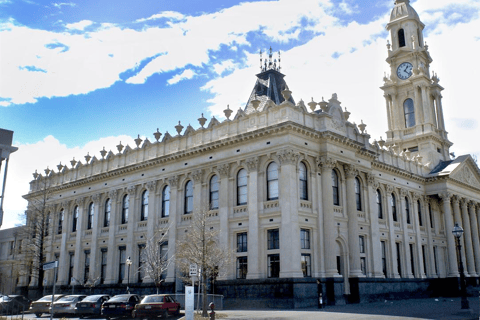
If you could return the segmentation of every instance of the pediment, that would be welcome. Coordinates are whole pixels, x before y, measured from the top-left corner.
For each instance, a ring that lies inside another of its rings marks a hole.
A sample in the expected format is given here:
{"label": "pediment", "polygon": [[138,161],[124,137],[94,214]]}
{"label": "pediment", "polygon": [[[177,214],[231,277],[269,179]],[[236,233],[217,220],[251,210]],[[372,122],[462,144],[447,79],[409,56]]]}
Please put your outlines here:
{"label": "pediment", "polygon": [[480,175],[479,170],[477,166],[469,155],[465,160],[450,173],[449,178],[461,182],[476,188],[480,190]]}

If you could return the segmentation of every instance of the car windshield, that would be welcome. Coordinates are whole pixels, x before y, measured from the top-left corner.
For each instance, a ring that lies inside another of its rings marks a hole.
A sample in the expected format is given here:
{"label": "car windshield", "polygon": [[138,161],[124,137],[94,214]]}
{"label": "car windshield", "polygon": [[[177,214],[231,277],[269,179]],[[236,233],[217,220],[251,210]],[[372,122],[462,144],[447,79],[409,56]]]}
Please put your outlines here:
{"label": "car windshield", "polygon": [[124,295],[120,296],[116,296],[112,298],[109,300],[107,301],[110,302],[124,302],[128,301],[129,297],[130,296]]}
{"label": "car windshield", "polygon": [[52,300],[52,296],[50,294],[49,296],[45,296],[38,300],[36,301],[50,301]]}
{"label": "car windshield", "polygon": [[150,303],[159,302],[163,302],[164,296],[146,296],[142,301],[142,303]]}
{"label": "car windshield", "polygon": [[83,299],[82,302],[91,302],[96,301],[101,297],[103,296],[101,295],[91,295],[93,296],[88,296]]}
{"label": "car windshield", "polygon": [[59,301],[57,302],[73,301],[78,297],[75,296],[65,296],[67,297],[63,297],[56,301]]}

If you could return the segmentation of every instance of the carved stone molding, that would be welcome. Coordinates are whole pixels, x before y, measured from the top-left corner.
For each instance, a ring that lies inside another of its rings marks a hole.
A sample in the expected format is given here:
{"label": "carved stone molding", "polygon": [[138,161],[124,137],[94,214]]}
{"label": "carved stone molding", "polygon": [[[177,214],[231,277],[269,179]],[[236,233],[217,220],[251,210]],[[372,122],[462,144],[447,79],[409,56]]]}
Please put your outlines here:
{"label": "carved stone molding", "polygon": [[452,198],[452,194],[448,192],[441,192],[443,193],[439,193],[438,195],[442,200],[444,202],[450,202]]}
{"label": "carved stone molding", "polygon": [[168,180],[170,185],[172,186],[170,187],[177,187],[178,185],[179,180],[179,176],[178,175],[176,176],[170,177]]}
{"label": "carved stone molding", "polygon": [[219,173],[222,178],[224,177],[228,177],[230,168],[230,165],[226,163],[224,164],[220,164],[222,165],[217,166],[217,169]]}
{"label": "carved stone molding", "polygon": [[195,183],[203,182],[202,181],[202,179],[204,171],[203,169],[199,169],[192,172],[192,177]]}
{"label": "carved stone molding", "polygon": [[380,187],[380,183],[376,180],[376,176],[374,174],[368,173],[367,174],[367,184],[372,187],[372,188],[376,190],[377,189]]}
{"label": "carved stone molding", "polygon": [[118,194],[117,190],[111,190],[108,194],[109,197],[114,201],[116,201],[118,196]]}
{"label": "carved stone molding", "polygon": [[421,197],[422,196],[418,193],[412,193],[412,197],[414,201],[418,201]]}
{"label": "carved stone molding", "polygon": [[95,194],[91,196],[93,202],[97,204],[98,204],[101,198],[101,194],[99,193],[97,194]]}
{"label": "carved stone molding", "polygon": [[147,182],[146,186],[148,191],[153,193],[154,192],[155,192],[157,184],[157,181],[150,181],[148,182]]}
{"label": "carved stone molding", "polygon": [[85,199],[86,198],[83,197],[75,199],[75,204],[79,206],[80,207],[82,207],[85,201]]}
{"label": "carved stone molding", "polygon": [[258,170],[259,161],[259,157],[253,157],[245,160],[247,167],[249,171],[253,171]]}
{"label": "carved stone molding", "polygon": [[451,176],[451,178],[459,181],[468,185],[478,188],[480,188],[480,184],[475,177],[476,176],[468,166],[464,166],[460,171]]}
{"label": "carved stone molding", "polygon": [[134,186],[130,186],[127,188],[127,192],[130,196],[134,196],[136,191],[136,188],[138,187]]}
{"label": "carved stone molding", "polygon": [[459,196],[455,195],[453,195],[451,199],[451,202],[455,205],[459,205],[460,200]]}
{"label": "carved stone molding", "polygon": [[394,187],[390,185],[385,185],[385,188],[388,194],[389,194],[393,193],[394,189]]}
{"label": "carved stone molding", "polygon": [[344,169],[346,177],[349,178],[354,178],[358,175],[358,171],[357,171],[355,166],[350,164],[346,165],[344,165]]}
{"label": "carved stone molding", "polygon": [[408,191],[402,188],[400,190],[400,194],[402,198],[403,198],[407,197],[408,193]]}
{"label": "carved stone molding", "polygon": [[460,199],[459,201],[461,206],[463,207],[467,207],[469,201],[465,198],[460,198]]}
{"label": "carved stone molding", "polygon": [[423,200],[425,204],[426,205],[430,204],[432,202],[432,198],[428,196],[423,196]]}
{"label": "carved stone molding", "polygon": [[321,168],[322,172],[325,171],[331,170],[336,166],[337,162],[336,160],[326,157],[317,157],[316,159],[317,165]]}
{"label": "carved stone molding", "polygon": [[299,153],[291,149],[284,149],[277,152],[277,156],[279,160],[281,165],[286,164],[296,164],[300,155]]}

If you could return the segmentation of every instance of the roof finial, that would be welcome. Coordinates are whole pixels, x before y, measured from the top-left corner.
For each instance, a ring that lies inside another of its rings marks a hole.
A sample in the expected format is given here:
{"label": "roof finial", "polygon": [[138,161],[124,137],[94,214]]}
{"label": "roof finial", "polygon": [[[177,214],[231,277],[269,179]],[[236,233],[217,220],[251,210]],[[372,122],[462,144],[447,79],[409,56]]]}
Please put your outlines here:
{"label": "roof finial", "polygon": [[281,69],[280,63],[281,61],[281,54],[279,49],[278,54],[278,71],[282,70]]}
{"label": "roof finial", "polygon": [[262,51],[260,48],[259,52],[260,56],[260,69],[262,72],[262,59],[263,61],[262,56]]}

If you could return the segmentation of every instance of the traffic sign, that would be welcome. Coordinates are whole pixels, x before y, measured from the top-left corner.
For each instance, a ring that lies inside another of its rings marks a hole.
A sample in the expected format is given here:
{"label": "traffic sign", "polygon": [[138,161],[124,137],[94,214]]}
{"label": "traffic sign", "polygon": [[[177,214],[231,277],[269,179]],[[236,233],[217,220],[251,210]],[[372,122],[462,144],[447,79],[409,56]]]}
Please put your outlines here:
{"label": "traffic sign", "polygon": [[189,275],[192,276],[196,276],[197,274],[197,265],[195,264],[191,264],[189,270]]}
{"label": "traffic sign", "polygon": [[47,262],[43,264],[43,270],[48,270],[58,267],[58,261],[50,261],[52,262]]}

